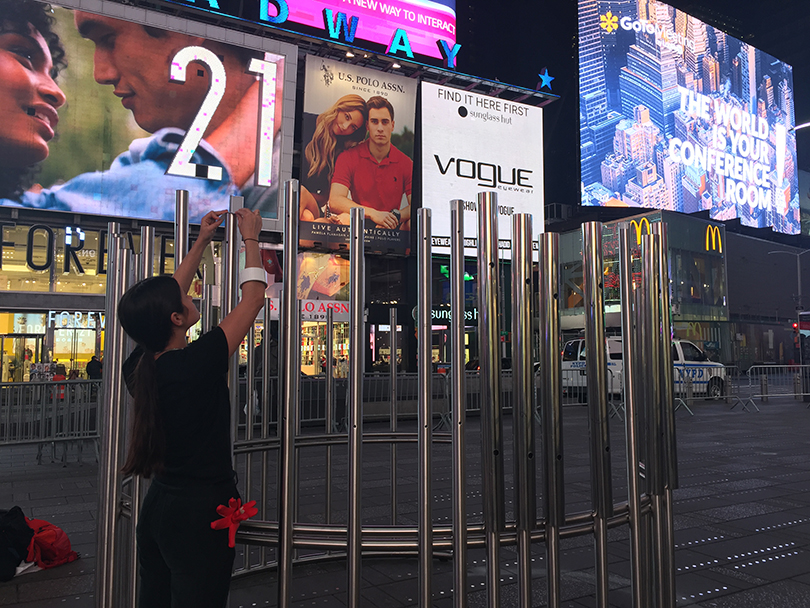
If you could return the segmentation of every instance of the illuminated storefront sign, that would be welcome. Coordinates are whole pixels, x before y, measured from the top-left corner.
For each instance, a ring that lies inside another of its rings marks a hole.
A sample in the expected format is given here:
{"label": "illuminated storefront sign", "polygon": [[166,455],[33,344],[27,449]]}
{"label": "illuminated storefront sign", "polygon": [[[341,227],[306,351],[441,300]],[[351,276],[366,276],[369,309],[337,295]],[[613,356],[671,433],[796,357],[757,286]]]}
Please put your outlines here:
{"label": "illuminated storefront sign", "polygon": [[[723,252],[722,239],[720,228],[719,226],[709,225],[706,227],[705,246],[706,251],[717,251],[721,254]],[[711,243],[711,249],[710,246],[710,241]]]}
{"label": "illuminated storefront sign", "polygon": [[84,312],[78,311],[74,312],[64,311],[56,311],[50,310],[47,316],[47,323],[48,327],[64,328],[98,328],[103,330],[105,326],[105,314],[101,312]]}
{"label": "illuminated storefront sign", "polygon": [[647,234],[651,234],[651,229],[649,220],[645,217],[643,217],[638,221],[634,219],[630,221],[630,227],[635,229],[636,240],[636,244],[641,244],[641,237],[642,233]]}
{"label": "illuminated storefront sign", "polygon": [[388,54],[411,58],[417,55],[444,60],[446,67],[455,68],[456,58],[462,45],[456,44],[456,25],[455,0],[261,0],[249,3],[233,0],[167,0],[176,4],[181,4],[210,12],[232,16],[274,27],[280,27],[330,40],[353,44],[362,41],[382,45]]}

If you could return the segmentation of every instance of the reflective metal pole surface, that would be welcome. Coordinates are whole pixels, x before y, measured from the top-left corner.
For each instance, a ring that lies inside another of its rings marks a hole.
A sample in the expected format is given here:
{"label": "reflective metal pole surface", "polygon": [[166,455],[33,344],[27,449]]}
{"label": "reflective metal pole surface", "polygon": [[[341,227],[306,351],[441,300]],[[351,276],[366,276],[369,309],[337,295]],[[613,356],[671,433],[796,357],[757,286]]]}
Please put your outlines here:
{"label": "reflective metal pole surface", "polygon": [[[397,309],[393,307],[389,310],[390,342],[391,348],[389,378],[390,386],[390,428],[392,435],[398,431],[397,388]],[[396,526],[398,509],[397,486],[397,444],[394,440],[390,446],[390,459],[391,481],[390,495],[391,507],[391,524]]]}
{"label": "reflective metal pole surface", "polygon": [[189,199],[189,195],[188,191],[182,190],[176,190],[176,199],[174,229],[174,256],[175,269],[179,266],[187,253],[189,248],[188,211]]}
{"label": "reflective metal pole surface", "polygon": [[[131,594],[130,600],[133,607],[137,606],[138,600],[139,586],[136,536],[136,532],[139,521],[140,511],[149,483],[140,476],[132,476],[132,495],[130,535],[132,542],[130,570]],[[142,226],[140,238],[140,263],[136,275],[136,282],[154,276],[154,249],[155,230],[153,226]]]}
{"label": "reflective metal pole surface", "polygon": [[540,241],[541,277],[540,282],[540,352],[542,385],[540,402],[544,445],[545,485],[544,489],[548,594],[548,608],[559,608],[561,600],[560,530],[565,521],[565,509],[562,416],[562,378],[560,349],[561,345],[560,326],[558,262],[559,235],[555,233],[542,233]]}
{"label": "reflective metal pole surface", "polygon": [[419,467],[418,508],[419,606],[430,606],[432,602],[432,569],[433,549],[432,494],[431,474],[432,468],[432,345],[432,300],[431,209],[422,208],[417,211],[417,230],[418,322],[418,424],[417,443]]}
{"label": "reflective metal pole surface", "polygon": [[465,356],[464,336],[465,332],[464,277],[464,243],[463,200],[451,200],[451,258],[450,262],[451,316],[451,392],[453,471],[453,547],[454,565],[453,588],[453,608],[467,608],[467,535],[465,425],[466,415]]}
{"label": "reflective metal pole surface", "polygon": [[362,396],[365,356],[365,333],[364,310],[365,305],[364,228],[364,208],[355,206],[350,213],[350,272],[352,288],[350,298],[350,342],[349,409],[348,448],[349,448],[347,545],[348,587],[348,607],[359,608],[360,602],[362,551]]}
{"label": "reflective metal pole surface", "polygon": [[291,602],[292,583],[294,491],[296,482],[294,475],[296,417],[299,394],[299,377],[301,349],[299,340],[300,324],[300,310],[298,304],[295,278],[297,270],[299,199],[299,186],[297,180],[288,180],[284,186],[285,226],[284,230],[283,259],[285,278],[281,306],[279,374],[280,382],[279,393],[282,397],[279,406],[279,431],[280,437],[278,503],[279,539],[278,552],[278,608],[288,608]]}
{"label": "reflective metal pole surface", "polygon": [[597,605],[607,606],[609,599],[609,583],[607,541],[607,519],[613,515],[609,422],[607,402],[607,369],[603,284],[602,223],[589,222],[582,225],[583,283],[585,310],[585,338],[587,357],[587,390],[589,414],[592,504],[594,515],[595,564]]}
{"label": "reflective metal pole surface", "polygon": [[[240,238],[236,216],[230,213],[225,222],[225,239],[222,246],[223,279],[221,289],[220,320],[224,319],[235,307],[238,301],[239,284],[238,279]],[[228,377],[229,396],[231,407],[231,445],[237,440],[237,434],[239,414],[239,357],[238,352],[232,355],[229,366]],[[241,197],[231,196],[230,200],[231,212],[243,206],[245,200]],[[233,460],[235,466],[236,462],[235,456]]]}
{"label": "reflective metal pole surface", "polygon": [[121,487],[120,454],[124,443],[122,438],[125,383],[121,367],[124,360],[125,335],[117,319],[117,304],[126,289],[126,279],[129,273],[128,262],[129,254],[126,250],[119,223],[111,221],[108,225],[108,241],[107,286],[105,311],[106,333],[105,356],[106,372],[103,377],[102,392],[109,407],[101,409],[101,425],[97,546],[98,562],[96,566],[96,605],[102,608],[118,608],[116,593],[120,593],[115,584],[115,572],[120,566],[116,563],[117,527],[120,510]]}
{"label": "reflective metal pole surface", "polygon": [[[327,352],[326,405],[325,411],[326,425],[325,433],[328,435],[333,432],[335,423],[334,416],[334,330],[333,309],[328,307],[327,312],[326,328],[327,338]],[[331,443],[327,446],[326,457],[326,462],[325,523],[331,524],[332,506],[332,447]]]}
{"label": "reflective metal pole surface", "polygon": [[658,605],[662,607],[666,606],[667,578],[666,573],[668,561],[664,544],[666,513],[665,515],[663,501],[667,468],[663,456],[664,446],[661,383],[661,350],[662,342],[661,329],[659,247],[661,238],[655,234],[642,235],[642,293],[645,300],[643,308],[645,332],[646,361],[648,373],[645,383],[648,391],[647,416],[648,460],[647,464],[648,486],[653,505],[654,555],[657,597]]}
{"label": "reflective metal pole surface", "polygon": [[533,291],[532,286],[532,217],[528,214],[515,214],[513,218],[512,239],[512,345],[513,372],[514,479],[518,553],[518,587],[519,607],[528,608],[532,607],[531,578],[531,532],[536,526],[536,499],[534,454],[534,401],[533,397],[534,379],[532,348]]}
{"label": "reflective metal pole surface", "polygon": [[494,608],[500,605],[500,533],[504,526],[504,474],[501,414],[500,377],[501,372],[498,299],[499,289],[497,212],[497,195],[491,191],[478,194],[478,283],[481,402],[482,478],[487,565],[487,590],[488,606]]}
{"label": "reflective metal pole surface", "polygon": [[621,223],[619,227],[619,259],[622,325],[623,371],[626,417],[625,416],[627,463],[629,519],[630,535],[631,577],[632,599],[634,608],[646,608],[645,599],[645,584],[642,539],[642,523],[639,476],[639,427],[637,418],[638,400],[638,392],[634,390],[639,381],[640,375],[634,344],[634,338],[637,332],[634,308],[635,304],[632,261],[632,247],[635,234],[632,228],[628,229],[628,223]]}
{"label": "reflective metal pole surface", "polygon": [[674,372],[671,345],[672,336],[670,291],[667,224],[663,221],[653,224],[653,233],[659,236],[658,257],[661,303],[660,307],[661,331],[661,367],[662,389],[663,445],[662,449],[665,469],[663,504],[663,551],[668,558],[664,565],[665,608],[672,608],[675,604],[674,526],[673,519],[673,500],[672,491],[678,487],[677,449],[674,410]]}

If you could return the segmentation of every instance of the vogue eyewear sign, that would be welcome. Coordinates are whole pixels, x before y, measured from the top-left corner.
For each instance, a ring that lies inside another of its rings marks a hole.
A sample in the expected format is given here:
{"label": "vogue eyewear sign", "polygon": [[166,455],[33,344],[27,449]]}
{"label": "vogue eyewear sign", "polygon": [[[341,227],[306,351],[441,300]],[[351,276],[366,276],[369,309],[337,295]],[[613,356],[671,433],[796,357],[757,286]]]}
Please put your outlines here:
{"label": "vogue eyewear sign", "polygon": [[449,248],[450,222],[450,200],[464,199],[465,223],[465,247],[472,247],[477,237],[477,194],[489,190],[498,194],[498,216],[499,248],[509,250],[514,213],[531,213],[534,217],[534,229],[541,232],[544,225],[542,108],[536,107],[422,82],[422,166],[423,206],[432,209],[434,245],[437,249]]}

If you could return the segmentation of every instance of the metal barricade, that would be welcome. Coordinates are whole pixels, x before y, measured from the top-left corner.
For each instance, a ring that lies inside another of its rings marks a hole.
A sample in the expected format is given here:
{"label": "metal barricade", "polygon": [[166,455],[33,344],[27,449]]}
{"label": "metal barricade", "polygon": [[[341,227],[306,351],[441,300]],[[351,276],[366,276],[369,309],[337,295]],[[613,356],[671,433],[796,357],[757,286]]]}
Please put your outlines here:
{"label": "metal barricade", "polygon": [[740,395],[736,397],[735,402],[731,409],[740,405],[744,411],[760,411],[755,401],[757,398],[762,403],[766,403],[775,398],[789,398],[808,401],[810,397],[810,365],[754,365],[747,370],[745,375],[747,379],[747,391],[741,386]]}
{"label": "metal barricade", "polygon": [[96,459],[98,455],[98,409],[100,398],[101,380],[62,380],[45,382],[0,383],[0,446],[32,444],[38,445],[37,463],[41,464],[44,445],[52,445],[52,460],[55,456],[55,444],[63,443],[62,463],[66,462],[68,446],[74,443],[78,446],[78,459],[81,463],[84,442],[92,440]]}
{"label": "metal barricade", "polygon": [[740,376],[739,367],[731,365],[692,365],[675,363],[674,368],[674,390],[676,409],[684,408],[692,415],[694,414],[691,408],[696,402],[708,400],[737,399],[741,396]]}

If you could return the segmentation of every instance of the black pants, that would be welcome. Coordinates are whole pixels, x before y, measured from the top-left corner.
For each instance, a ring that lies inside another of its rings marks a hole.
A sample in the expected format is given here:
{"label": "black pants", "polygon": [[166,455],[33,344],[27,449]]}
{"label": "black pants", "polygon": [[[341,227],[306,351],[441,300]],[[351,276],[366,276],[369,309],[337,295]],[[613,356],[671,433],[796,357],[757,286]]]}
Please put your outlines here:
{"label": "black pants", "polygon": [[222,608],[226,606],[235,553],[234,549],[228,547],[228,530],[211,530],[210,523],[219,518],[215,508],[221,504],[227,505],[230,498],[239,498],[234,482],[210,486],[175,487],[153,480],[143,504],[137,530],[138,558],[140,569],[139,608]]}

